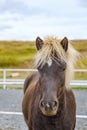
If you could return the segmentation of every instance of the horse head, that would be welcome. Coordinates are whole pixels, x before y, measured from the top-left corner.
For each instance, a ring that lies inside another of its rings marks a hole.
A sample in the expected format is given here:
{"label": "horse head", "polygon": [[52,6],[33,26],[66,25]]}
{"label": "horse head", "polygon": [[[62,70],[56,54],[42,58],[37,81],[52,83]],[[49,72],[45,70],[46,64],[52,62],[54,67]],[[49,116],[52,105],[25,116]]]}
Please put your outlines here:
{"label": "horse head", "polygon": [[[44,43],[44,41],[38,37],[36,40],[36,45],[37,49],[41,54],[42,56],[40,60],[39,58],[39,63],[42,58],[43,60],[44,54],[45,56],[45,57],[43,61],[39,64],[37,68],[40,74],[39,83],[40,81],[41,91],[41,98],[39,103],[39,107],[42,113],[47,116],[52,116],[56,115],[59,107],[59,99],[60,97],[63,93],[65,86],[65,75],[66,67],[67,65],[65,60],[61,58],[57,51],[53,48],[54,46],[54,44],[53,46],[51,42],[51,51],[49,52],[49,50],[45,50],[45,53],[42,55],[44,47],[48,46],[50,45],[50,42],[49,45],[48,44],[48,43]],[[64,39],[60,41],[61,42],[57,44],[60,44],[61,50],[65,52],[63,53],[66,53],[68,48],[68,39],[65,37]],[[56,39],[52,39],[54,43],[55,40]],[[45,54],[50,53],[51,54],[47,55]],[[50,49],[49,47],[48,49]]]}

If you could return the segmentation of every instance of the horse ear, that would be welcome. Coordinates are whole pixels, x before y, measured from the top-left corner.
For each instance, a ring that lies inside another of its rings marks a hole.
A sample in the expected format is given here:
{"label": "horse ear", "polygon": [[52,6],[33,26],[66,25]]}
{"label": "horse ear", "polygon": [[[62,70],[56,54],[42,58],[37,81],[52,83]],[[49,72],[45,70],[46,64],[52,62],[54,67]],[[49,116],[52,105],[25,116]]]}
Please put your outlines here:
{"label": "horse ear", "polygon": [[68,41],[67,37],[64,37],[62,41],[61,40],[61,44],[63,48],[65,51],[66,52],[68,48]]}
{"label": "horse ear", "polygon": [[36,46],[37,50],[40,50],[42,47],[44,43],[42,39],[39,37],[37,37],[36,40]]}

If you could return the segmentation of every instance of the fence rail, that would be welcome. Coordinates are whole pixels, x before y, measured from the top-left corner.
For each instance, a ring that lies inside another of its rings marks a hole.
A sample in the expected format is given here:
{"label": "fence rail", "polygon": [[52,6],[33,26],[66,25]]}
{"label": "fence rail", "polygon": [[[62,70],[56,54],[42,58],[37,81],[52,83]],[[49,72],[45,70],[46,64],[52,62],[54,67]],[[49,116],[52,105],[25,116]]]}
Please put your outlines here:
{"label": "fence rail", "polygon": [[[23,116],[23,113],[21,112],[14,112],[4,111],[0,111],[0,115],[12,115],[19,116]],[[76,115],[76,118],[83,119],[87,119],[87,115]]]}
{"label": "fence rail", "polygon": [[[0,69],[1,72],[2,70],[3,74],[3,78],[0,79],[0,85],[3,85],[3,88],[6,89],[6,85],[22,85],[22,87],[24,83],[24,79],[10,79],[12,78],[8,79],[7,76],[7,72],[35,72],[39,70],[36,69]],[[72,86],[87,86],[87,80],[72,80],[70,84]],[[75,72],[87,72],[87,69],[75,69],[77,70],[72,70]]]}

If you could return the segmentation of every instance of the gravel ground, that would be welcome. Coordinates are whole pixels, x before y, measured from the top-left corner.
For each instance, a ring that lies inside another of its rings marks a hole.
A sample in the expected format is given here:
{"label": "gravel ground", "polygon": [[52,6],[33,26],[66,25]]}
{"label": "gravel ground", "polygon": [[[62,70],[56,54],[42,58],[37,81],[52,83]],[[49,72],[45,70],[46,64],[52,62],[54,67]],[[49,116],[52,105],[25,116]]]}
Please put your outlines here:
{"label": "gravel ground", "polygon": [[[0,90],[0,111],[18,112],[21,112],[21,104],[23,96],[23,91],[21,90]],[[0,114],[0,130],[27,130],[27,128],[23,118],[23,116],[19,115],[4,115]],[[75,94],[77,106],[77,115],[87,115],[87,90],[85,91],[86,90],[82,91],[78,90],[78,91],[75,90],[74,92]],[[79,119],[77,117],[76,125],[76,129],[74,130],[87,130],[87,119]]]}

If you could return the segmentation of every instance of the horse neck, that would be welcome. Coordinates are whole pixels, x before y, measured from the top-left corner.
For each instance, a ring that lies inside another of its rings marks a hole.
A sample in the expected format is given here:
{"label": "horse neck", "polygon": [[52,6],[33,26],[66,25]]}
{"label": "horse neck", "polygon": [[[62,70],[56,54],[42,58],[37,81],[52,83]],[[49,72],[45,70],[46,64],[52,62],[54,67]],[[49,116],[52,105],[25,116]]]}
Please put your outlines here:
{"label": "horse neck", "polygon": [[65,92],[66,94],[66,90],[65,88],[62,94],[59,99],[59,110],[58,111],[60,112],[64,110],[66,105],[66,96]]}

